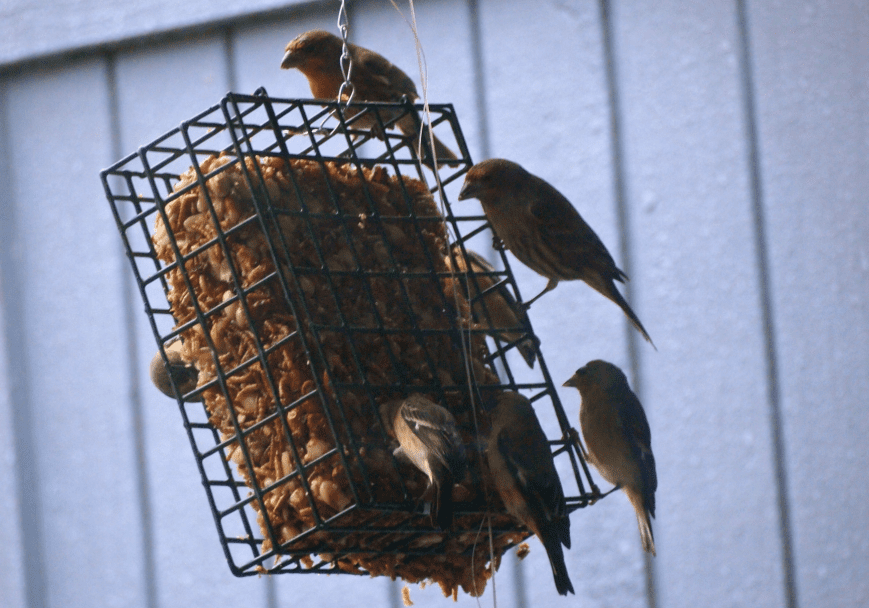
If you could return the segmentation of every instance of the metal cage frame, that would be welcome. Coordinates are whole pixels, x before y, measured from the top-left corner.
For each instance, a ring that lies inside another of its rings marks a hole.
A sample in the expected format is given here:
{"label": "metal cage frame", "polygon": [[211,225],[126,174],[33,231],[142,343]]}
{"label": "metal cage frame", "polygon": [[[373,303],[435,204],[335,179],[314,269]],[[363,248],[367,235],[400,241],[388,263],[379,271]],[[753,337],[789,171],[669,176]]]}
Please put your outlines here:
{"label": "metal cage frame", "polygon": [[[442,220],[464,254],[469,241],[493,236],[484,214],[457,215],[447,199],[446,187],[463,176],[473,164],[453,108],[450,104],[364,103],[343,104],[336,101],[270,98],[263,88],[251,95],[229,93],[218,103],[102,171],[101,177],[163,361],[168,364],[165,346],[196,323],[207,329],[212,310],[202,310],[192,297],[197,318],[179,327],[168,305],[167,271],[179,269],[191,294],[195,291],[184,263],[201,250],[183,256],[171,235],[176,262],[168,265],[159,260],[150,236],[157,216],[167,223],[165,205],[191,188],[201,187],[218,231],[217,241],[206,244],[226,250],[228,233],[223,233],[205,186],[207,181],[231,165],[240,164],[250,187],[263,177],[249,174],[244,158],[273,156],[344,164],[359,168],[381,165],[398,176],[411,175],[429,185],[436,201],[440,195]],[[321,344],[307,340],[302,330],[268,346],[257,339],[257,356],[232,369],[222,369],[214,343],[205,331],[218,370],[215,379],[183,396],[172,378],[180,410],[227,561],[236,577],[267,573],[347,572],[336,567],[336,554],[330,545],[307,542],[301,550],[290,546],[323,531],[336,534],[372,533],[386,514],[407,513],[405,525],[381,528],[383,533],[399,534],[389,552],[411,553],[410,540],[433,530],[404,487],[405,503],[378,504],[354,481],[349,468],[362,468],[362,477],[369,482],[351,431],[349,446],[340,444],[338,428],[348,422],[339,398],[339,418],[330,417],[319,372],[313,374],[316,388],[294,403],[281,403],[266,357],[287,340],[300,339],[312,367],[329,372]],[[317,524],[282,545],[267,515],[264,499],[268,492],[289,480],[291,474],[262,488],[254,474],[247,484],[227,457],[233,442],[242,450],[248,470],[254,470],[244,435],[281,416],[286,430],[286,413],[310,397],[319,398],[335,439],[335,446],[312,462],[303,465],[296,452],[296,472],[306,490]],[[562,437],[550,440],[555,462],[573,474],[568,484],[561,473],[569,513],[591,504],[596,496],[585,489],[595,490],[574,429],[568,420],[529,322],[521,339],[507,342],[499,335],[487,335],[493,346],[486,361],[506,379],[496,388],[528,392],[538,410],[547,400],[554,409]],[[237,437],[224,440],[210,421],[204,403],[184,401],[210,388],[219,388],[229,403],[226,378],[258,360],[266,371],[276,410],[252,427],[243,428],[229,406]],[[354,503],[331,518],[320,515],[310,493],[305,471],[329,458],[346,468]],[[425,129],[419,117],[426,110],[433,130],[459,148],[459,160],[435,169],[419,158],[431,158],[431,147],[389,129],[405,115],[414,115],[418,128]],[[484,298],[494,290],[507,288],[520,303],[519,291],[504,251],[498,251],[501,270],[467,275],[478,289],[471,303],[483,300],[483,314],[488,316]],[[296,319],[312,319],[304,298],[295,298],[303,271],[291,267],[290,277],[276,271],[261,281],[277,279]],[[281,211],[273,208],[267,192],[254,196],[255,213],[241,224],[259,227],[265,235]],[[538,368],[516,375],[509,365],[518,342],[529,336],[534,339]],[[244,288],[234,265],[230,264],[235,293],[230,302],[239,302],[250,321],[246,297],[255,287]],[[373,514],[364,529],[341,526],[342,515],[359,508]],[[199,166],[204,158],[222,153],[232,158],[231,163],[204,175]],[[193,166],[197,182],[177,193],[173,188],[182,172]],[[317,329],[342,333],[352,342],[355,329],[339,318],[334,326]],[[488,520],[492,532],[530,532],[513,522],[494,526]],[[270,241],[271,255],[277,269],[282,243]],[[254,502],[265,519],[266,534],[260,534]],[[412,385],[441,395],[446,387],[437,382],[427,387]],[[466,333],[486,331],[455,327],[450,329],[459,340]],[[485,277],[496,283],[487,289],[479,289],[478,279]],[[417,228],[432,218],[407,217]],[[408,329],[423,341],[427,330],[416,327]],[[474,514],[482,524],[489,515],[483,508]],[[416,278],[396,271],[396,281]],[[440,544],[418,552],[437,554]],[[531,381],[516,379],[529,373],[537,376]],[[263,551],[264,539],[271,539],[271,549]],[[366,553],[358,547],[340,554]],[[428,277],[419,280],[440,280],[443,276]],[[346,231],[348,218],[339,218]]]}

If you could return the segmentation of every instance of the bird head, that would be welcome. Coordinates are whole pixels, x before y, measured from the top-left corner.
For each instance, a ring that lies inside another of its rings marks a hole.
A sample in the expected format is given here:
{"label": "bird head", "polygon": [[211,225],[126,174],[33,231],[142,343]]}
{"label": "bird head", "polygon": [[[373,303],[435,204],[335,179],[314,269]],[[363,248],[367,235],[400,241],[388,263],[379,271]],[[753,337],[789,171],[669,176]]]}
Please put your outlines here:
{"label": "bird head", "polygon": [[627,384],[627,379],[624,373],[616,366],[608,362],[601,360],[589,361],[585,366],[578,369],[562,386],[577,388],[581,393],[594,387],[603,388],[607,388],[616,385]]}
{"label": "bird head", "polygon": [[503,159],[489,159],[472,166],[467,173],[457,200],[464,200],[472,198],[489,201],[498,199],[500,193],[504,192],[517,178],[526,172],[519,164]]}
{"label": "bird head", "polygon": [[308,69],[316,67],[320,61],[333,65],[340,61],[343,45],[341,38],[322,30],[311,30],[300,35],[291,41],[287,46],[281,64],[281,69],[288,69],[297,68],[304,72]]}
{"label": "bird head", "polygon": [[516,426],[523,428],[532,419],[536,420],[536,416],[529,400],[525,396],[513,391],[505,391],[497,397],[497,404],[491,413],[493,421],[493,431],[495,427]]}

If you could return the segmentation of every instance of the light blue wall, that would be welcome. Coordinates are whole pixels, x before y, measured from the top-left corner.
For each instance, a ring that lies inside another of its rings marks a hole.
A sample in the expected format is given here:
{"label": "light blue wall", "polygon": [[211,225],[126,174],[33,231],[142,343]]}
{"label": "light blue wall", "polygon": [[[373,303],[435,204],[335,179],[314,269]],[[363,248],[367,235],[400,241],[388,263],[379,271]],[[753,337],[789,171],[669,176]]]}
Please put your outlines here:
{"label": "light blue wall", "polygon": [[[556,597],[545,555],[536,540],[526,561],[506,560],[496,581],[499,606],[855,606],[869,604],[869,461],[867,399],[869,387],[869,13],[864,2],[615,2],[605,17],[598,1],[420,0],[415,8],[429,73],[429,100],[454,103],[474,158],[509,157],[553,183],[574,203],[631,277],[630,297],[660,351],[639,342],[617,308],[580,283],[563,283],[529,311],[553,377],[558,384],[589,359],[606,358],[626,369],[649,414],[660,482],[655,530],[659,556],[649,563],[641,552],[633,513],[622,495],[574,513],[568,562],[577,596]],[[251,2],[244,9],[206,2],[54,2],[32,0],[0,6],[0,285],[0,597],[2,606],[247,606],[399,604],[398,585],[382,579],[300,576],[234,579],[226,566],[177,408],[150,385],[145,368],[155,348],[98,176],[100,170],[233,91],[249,93],[263,84],[275,96],[308,97],[304,77],[277,69],[285,42],[311,27],[334,28],[338,3]],[[352,3],[351,38],[388,56],[420,84],[412,35],[388,1]],[[517,263],[512,265],[526,297],[546,281]],[[445,605],[438,588],[410,588],[416,606]],[[575,420],[579,396],[565,388],[561,399]]]}

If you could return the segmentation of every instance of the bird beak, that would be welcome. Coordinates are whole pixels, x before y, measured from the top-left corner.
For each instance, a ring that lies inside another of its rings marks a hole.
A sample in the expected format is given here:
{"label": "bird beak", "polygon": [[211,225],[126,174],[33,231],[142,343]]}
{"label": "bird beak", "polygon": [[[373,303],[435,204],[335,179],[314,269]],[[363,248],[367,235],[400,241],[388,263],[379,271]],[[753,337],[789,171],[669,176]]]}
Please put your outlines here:
{"label": "bird beak", "polygon": [[458,196],[458,201],[466,200],[471,198],[475,198],[476,191],[473,184],[466,180],[463,185],[461,190]]}
{"label": "bird beak", "polygon": [[578,388],[577,383],[576,375],[573,375],[561,386],[566,387],[571,387]]}
{"label": "bird beak", "polygon": [[296,58],[291,50],[287,50],[282,60],[281,65],[281,69],[289,69],[297,67]]}

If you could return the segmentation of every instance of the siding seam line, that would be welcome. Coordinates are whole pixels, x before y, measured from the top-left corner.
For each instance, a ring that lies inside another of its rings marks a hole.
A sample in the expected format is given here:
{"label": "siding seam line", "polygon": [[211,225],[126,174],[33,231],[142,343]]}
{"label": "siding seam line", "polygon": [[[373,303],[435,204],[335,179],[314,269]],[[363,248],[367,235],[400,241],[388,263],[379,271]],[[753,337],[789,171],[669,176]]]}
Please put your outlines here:
{"label": "siding seam line", "polygon": [[750,178],[752,214],[754,218],[756,261],[758,272],[761,314],[766,360],[766,370],[774,464],[776,479],[776,500],[779,512],[779,531],[781,542],[785,599],[787,608],[798,608],[798,600],[794,569],[787,470],[778,373],[777,338],[773,321],[774,316],[769,254],[767,246],[766,225],[757,122],[756,92],[750,60],[751,50],[747,12],[744,0],[736,0],[737,29],[739,37],[739,68],[742,75],[742,94]]}
{"label": "siding seam line", "polygon": [[[617,224],[621,239],[619,249],[623,268],[628,277],[633,276],[633,250],[630,233],[630,218],[625,169],[622,107],[619,88],[614,27],[610,0],[600,0],[599,4],[609,113],[611,154],[612,154],[614,196],[616,205]],[[638,335],[628,321],[624,318],[623,325],[625,332],[629,363],[635,391],[638,397],[642,397],[641,366],[641,359],[638,342]],[[648,608],[656,608],[657,604],[656,566],[650,554],[643,552],[646,598]],[[627,281],[624,287],[624,297],[637,310],[633,303],[631,283]]]}

